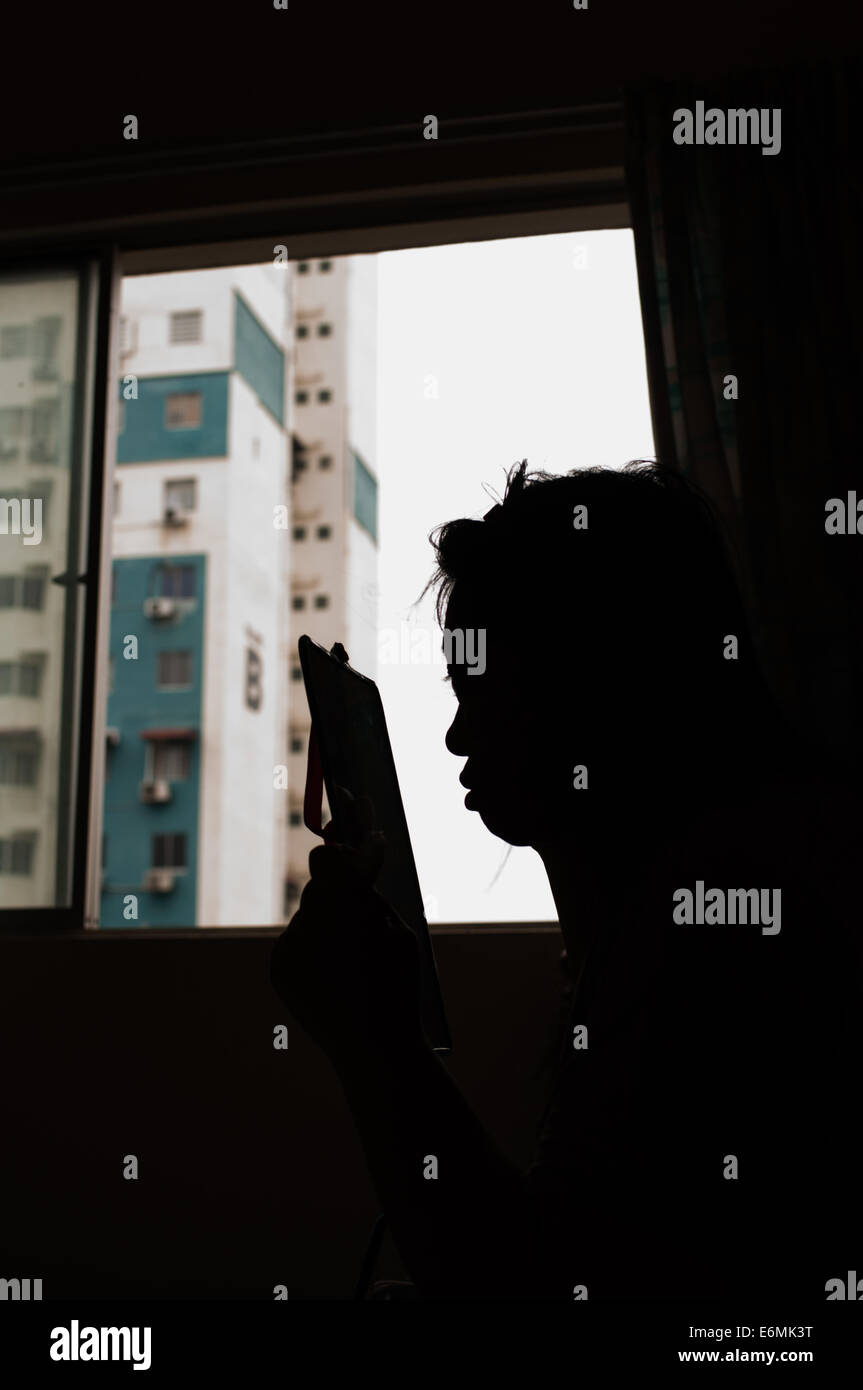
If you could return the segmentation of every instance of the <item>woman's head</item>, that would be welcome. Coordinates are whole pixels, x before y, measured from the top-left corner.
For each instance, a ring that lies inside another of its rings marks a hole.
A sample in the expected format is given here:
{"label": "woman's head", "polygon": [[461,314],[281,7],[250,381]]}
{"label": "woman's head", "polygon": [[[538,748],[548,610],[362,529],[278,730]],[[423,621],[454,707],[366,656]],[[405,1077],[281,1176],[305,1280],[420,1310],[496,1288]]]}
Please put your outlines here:
{"label": "woman's head", "polygon": [[[774,714],[756,664],[742,606],[716,522],[704,498],[680,478],[646,462],[620,469],[588,469],[559,476],[529,472],[525,462],[511,469],[503,501],[482,521],[460,519],[440,527],[430,536],[436,555],[437,614],[451,640],[453,688],[460,705],[446,740],[451,751],[469,759],[462,778],[476,785],[475,806],[490,829],[511,843],[539,843],[565,825],[584,826],[693,791],[712,778],[737,779],[760,758]],[[718,800],[734,788],[719,786]],[[475,661],[481,650],[486,669]]]}

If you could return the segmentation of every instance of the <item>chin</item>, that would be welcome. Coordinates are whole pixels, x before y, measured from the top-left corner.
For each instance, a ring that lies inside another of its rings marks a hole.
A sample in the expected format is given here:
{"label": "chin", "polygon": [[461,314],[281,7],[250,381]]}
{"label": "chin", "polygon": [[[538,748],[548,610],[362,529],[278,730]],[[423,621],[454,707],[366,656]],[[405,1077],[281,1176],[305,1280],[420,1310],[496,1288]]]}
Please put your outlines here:
{"label": "chin", "polygon": [[550,838],[554,827],[545,821],[543,817],[526,816],[522,810],[493,807],[477,807],[477,812],[486,827],[492,834],[513,846],[530,846]]}

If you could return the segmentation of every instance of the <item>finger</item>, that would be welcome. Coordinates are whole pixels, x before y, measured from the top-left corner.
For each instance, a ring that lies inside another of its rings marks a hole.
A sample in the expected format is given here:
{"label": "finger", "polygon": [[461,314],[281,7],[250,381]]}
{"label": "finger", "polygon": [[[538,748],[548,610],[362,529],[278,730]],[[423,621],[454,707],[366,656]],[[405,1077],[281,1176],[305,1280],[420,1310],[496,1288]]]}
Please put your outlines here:
{"label": "finger", "polygon": [[358,849],[341,844],[330,843],[314,847],[309,856],[309,869],[312,879],[336,889],[350,890],[368,886],[375,880],[383,862],[385,847],[383,837],[379,834],[368,837]]}

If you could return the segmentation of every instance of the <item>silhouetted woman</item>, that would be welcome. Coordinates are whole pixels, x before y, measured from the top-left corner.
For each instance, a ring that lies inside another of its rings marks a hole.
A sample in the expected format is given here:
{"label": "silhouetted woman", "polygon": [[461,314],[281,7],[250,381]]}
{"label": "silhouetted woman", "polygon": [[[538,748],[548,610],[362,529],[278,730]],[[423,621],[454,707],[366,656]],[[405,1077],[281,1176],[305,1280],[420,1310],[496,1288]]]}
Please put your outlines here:
{"label": "silhouetted woman", "polygon": [[458,708],[445,743],[461,759],[467,806],[507,844],[532,846],[543,859],[556,905],[572,984],[571,1009],[534,1161],[523,1173],[500,1153],[422,1036],[416,1005],[417,953],[408,928],[389,925],[371,886],[383,847],[371,839],[359,853],[334,845],[312,851],[310,883],[274,957],[273,982],[297,1018],[331,1057],[357,1125],[380,1203],[420,1298],[679,1298],[794,1296],[822,1301],[829,1281],[860,1265],[853,1140],[859,1082],[857,964],[843,878],[857,827],[837,787],[822,777],[813,753],[785,727],[761,677],[721,536],[705,501],[680,479],[648,463],[555,476],[528,473],[523,463],[510,472],[504,499],[482,521],[456,520],[434,532],[439,616],[447,630],[485,630],[486,671],[449,668]]}

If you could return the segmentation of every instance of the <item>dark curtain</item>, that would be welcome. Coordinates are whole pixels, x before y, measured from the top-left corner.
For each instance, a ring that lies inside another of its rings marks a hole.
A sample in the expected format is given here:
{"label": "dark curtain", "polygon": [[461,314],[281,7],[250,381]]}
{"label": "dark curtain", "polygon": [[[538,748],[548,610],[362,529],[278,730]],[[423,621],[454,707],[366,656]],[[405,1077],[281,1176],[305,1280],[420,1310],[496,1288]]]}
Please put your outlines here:
{"label": "dark curtain", "polygon": [[[860,144],[852,119],[863,72],[857,61],[777,73],[752,73],[719,83],[668,83],[632,88],[626,95],[627,167],[658,460],[688,475],[710,496],[725,522],[768,681],[791,721],[836,758],[859,757],[863,740],[863,534],[827,535],[825,503],[863,489],[860,447],[863,217]],[[694,109],[699,99],[709,108],[781,109],[781,147],[778,154],[762,154],[760,145],[677,145],[672,138],[675,109]],[[728,375],[737,377],[738,399],[725,399]]]}

